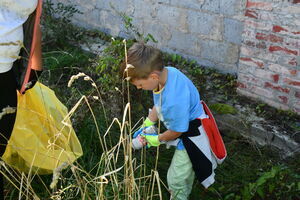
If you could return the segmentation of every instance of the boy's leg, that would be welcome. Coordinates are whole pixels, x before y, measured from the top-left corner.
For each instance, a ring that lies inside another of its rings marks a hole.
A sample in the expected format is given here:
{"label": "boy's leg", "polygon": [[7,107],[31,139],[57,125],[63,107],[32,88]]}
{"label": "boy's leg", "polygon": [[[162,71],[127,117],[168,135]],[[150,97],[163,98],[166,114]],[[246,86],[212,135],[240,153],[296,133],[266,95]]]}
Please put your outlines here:
{"label": "boy's leg", "polygon": [[167,178],[168,185],[171,192],[172,197],[170,198],[173,200],[187,200],[189,195],[191,192],[195,175],[194,170],[193,172],[192,164],[186,150],[176,150],[173,157],[171,164],[168,171]]}

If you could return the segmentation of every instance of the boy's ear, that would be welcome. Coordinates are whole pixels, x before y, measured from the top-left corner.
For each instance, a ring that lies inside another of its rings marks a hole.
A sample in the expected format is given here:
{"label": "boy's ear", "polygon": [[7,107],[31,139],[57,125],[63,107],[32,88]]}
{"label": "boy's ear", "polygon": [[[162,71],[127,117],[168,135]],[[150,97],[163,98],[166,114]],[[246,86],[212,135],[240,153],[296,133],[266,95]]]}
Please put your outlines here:
{"label": "boy's ear", "polygon": [[159,73],[155,71],[150,74],[150,78],[155,79],[153,80],[158,80],[159,78]]}

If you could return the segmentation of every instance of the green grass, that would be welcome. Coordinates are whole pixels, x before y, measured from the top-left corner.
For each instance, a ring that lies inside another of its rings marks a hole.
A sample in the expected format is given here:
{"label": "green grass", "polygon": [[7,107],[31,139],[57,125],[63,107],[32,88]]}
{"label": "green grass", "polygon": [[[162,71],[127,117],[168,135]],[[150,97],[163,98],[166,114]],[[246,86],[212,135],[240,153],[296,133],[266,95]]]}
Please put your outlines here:
{"label": "green grass", "polygon": [[[252,199],[262,199],[259,193],[270,199],[294,199],[298,198],[299,187],[297,184],[299,181],[299,170],[297,167],[300,163],[297,159],[285,160],[281,159],[276,149],[265,147],[260,147],[248,140],[240,136],[239,133],[233,133],[228,130],[223,133],[228,153],[228,156],[224,163],[217,168],[216,173],[216,183],[206,191],[196,180],[194,186],[190,199],[243,199],[247,197],[247,189],[251,188],[251,184],[257,183],[260,178],[272,171],[273,166],[278,167],[278,171],[274,177],[268,179],[260,186],[262,191],[254,191],[248,192]],[[89,170],[91,174],[96,173],[94,168],[97,164],[102,152],[98,138],[93,120],[87,113],[84,115],[80,112],[75,114],[75,122],[78,136],[82,144],[85,154],[78,162],[84,168]],[[137,91],[131,87],[132,117],[133,121],[137,121],[141,117],[147,114],[147,110],[151,105],[151,94],[143,91]],[[234,79],[222,75],[218,75],[216,71],[203,69],[199,71],[193,64],[190,69],[190,73],[191,79],[196,79],[200,76],[200,80],[208,80],[212,79],[217,82],[226,82],[227,87],[217,88],[219,90],[229,90],[234,88]],[[167,150],[162,146],[159,153],[158,171],[162,180],[166,185],[166,175],[173,153],[174,149]],[[98,124],[102,133],[106,131],[107,125],[98,103],[91,103],[96,114]],[[146,153],[147,159],[146,165],[148,174],[155,163],[156,149],[148,149]],[[116,142],[119,133],[116,127],[112,131],[108,143],[112,144]],[[82,87],[82,80],[77,86],[81,91],[74,90],[71,96],[77,96],[81,94],[86,94],[86,88]],[[163,195],[163,199],[168,199],[168,194],[166,189],[162,187]],[[140,152],[134,152],[133,156],[140,161]],[[276,194],[266,187],[269,185],[275,188],[272,191],[283,191]],[[106,187],[108,197],[112,192],[112,188]],[[122,96],[115,95],[111,98],[122,98]],[[67,91],[63,89],[58,92],[63,94]],[[97,77],[97,75],[90,71],[91,76]],[[82,111],[88,109],[84,104]],[[106,107],[109,111],[109,102]],[[293,185],[288,189],[289,183]],[[112,112],[109,116],[115,116]],[[71,173],[65,173],[66,176]],[[226,94],[233,94],[229,92]],[[187,64],[187,70],[189,69]]]}
{"label": "green grass", "polygon": [[[44,65],[46,69],[40,79],[54,90],[61,101],[71,109],[80,98],[85,94],[89,103],[83,102],[77,109],[72,118],[72,122],[82,146],[84,154],[74,165],[64,170],[55,190],[48,188],[52,180],[52,175],[34,177],[31,183],[34,192],[42,199],[54,198],[69,199],[94,199],[101,194],[103,199],[113,199],[117,193],[119,199],[127,199],[129,192],[123,179],[128,179],[132,165],[136,167],[138,162],[142,164],[138,169],[132,173],[135,177],[143,177],[138,189],[148,196],[147,189],[152,188],[150,180],[140,175],[153,175],[152,171],[155,167],[157,151],[155,147],[143,151],[127,152],[131,149],[121,144],[117,155],[106,152],[101,143],[99,137],[103,137],[114,118],[122,119],[127,96],[128,88],[121,88],[122,84],[118,77],[116,67],[120,60],[119,54],[115,62],[110,58],[97,58],[93,55],[83,51],[78,48],[69,46],[60,50],[55,50],[55,44],[44,50]],[[190,200],[206,199],[211,200],[222,199],[282,199],[287,200],[299,199],[300,186],[299,159],[290,158],[285,160],[281,159],[277,150],[269,147],[261,147],[229,130],[225,130],[222,134],[228,151],[228,156],[224,163],[216,169],[216,183],[206,191],[196,180]],[[180,68],[192,79],[206,101],[214,101],[214,94],[225,94],[222,98],[218,99],[218,103],[225,103],[230,100],[238,101],[235,91],[235,80],[233,76],[219,74],[217,71],[200,67],[195,62],[187,60],[177,55],[169,55],[165,57],[166,63]],[[151,93],[143,91],[137,91],[134,87],[130,87],[131,117],[132,125],[147,114],[151,104]],[[162,183],[166,184],[166,174],[171,161],[174,149],[166,149],[162,145],[159,149],[159,153],[157,170]],[[105,141],[109,150],[117,144],[122,133],[115,123],[110,129]],[[94,79],[98,87],[100,95],[90,83],[82,78],[76,80],[71,88],[66,87],[70,77],[79,72],[83,72]],[[109,183],[100,185],[96,180],[108,171],[115,170],[123,166],[127,167],[107,177]],[[107,52],[110,56],[124,49],[121,41],[115,41]],[[11,184],[7,184],[8,199],[16,199],[20,193]],[[162,199],[169,199],[168,191],[162,184],[160,188],[156,183],[154,188],[156,195],[152,199],[158,199],[158,189],[162,189]],[[289,113],[281,114],[281,119],[288,120],[290,124],[294,124],[299,117]],[[105,114],[101,102],[92,98],[97,95],[101,96],[104,101]],[[105,155],[116,156],[118,161],[111,162]],[[257,105],[257,111],[265,109],[264,105]],[[132,155],[130,162],[125,161],[126,155]],[[107,78],[112,80],[105,80],[103,73],[107,74]],[[205,87],[211,83],[215,86],[209,88]],[[117,85],[122,92],[114,90]],[[95,123],[100,127],[98,133]],[[96,119],[92,115],[90,109],[91,108]],[[127,115],[126,120],[130,120]],[[132,191],[137,192],[134,188]]]}

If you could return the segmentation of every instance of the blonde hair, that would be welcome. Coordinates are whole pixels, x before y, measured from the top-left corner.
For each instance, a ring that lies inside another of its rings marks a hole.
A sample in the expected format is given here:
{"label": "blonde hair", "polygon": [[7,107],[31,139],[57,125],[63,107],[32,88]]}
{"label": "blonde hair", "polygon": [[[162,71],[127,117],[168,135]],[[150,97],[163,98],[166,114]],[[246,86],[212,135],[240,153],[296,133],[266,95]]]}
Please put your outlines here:
{"label": "blonde hair", "polygon": [[135,79],[145,79],[154,71],[161,71],[163,70],[163,66],[162,55],[161,51],[151,46],[146,45],[143,43],[134,43],[132,47],[129,48],[127,58],[127,64],[129,64],[133,66],[134,67],[127,68],[127,70],[125,73],[126,65],[125,61],[122,63],[121,68],[121,74],[123,78],[131,77],[130,78],[131,81]]}

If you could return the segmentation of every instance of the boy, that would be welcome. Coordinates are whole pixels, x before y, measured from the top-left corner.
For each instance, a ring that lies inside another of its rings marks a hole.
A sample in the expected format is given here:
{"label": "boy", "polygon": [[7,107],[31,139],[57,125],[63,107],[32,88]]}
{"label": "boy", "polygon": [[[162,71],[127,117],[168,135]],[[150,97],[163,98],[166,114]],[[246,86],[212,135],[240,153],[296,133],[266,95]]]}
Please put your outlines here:
{"label": "boy", "polygon": [[142,43],[136,43],[128,50],[127,65],[124,62],[121,69],[124,78],[130,78],[130,82],[139,89],[148,90],[153,90],[153,95],[154,105],[143,125],[145,127],[155,124],[158,119],[162,121],[167,130],[161,134],[143,134],[141,130],[136,132],[135,136],[140,133],[146,141],[149,146],[157,146],[164,142],[173,141],[179,137],[177,145],[167,176],[167,180],[172,199],[187,199],[192,189],[194,178],[196,173],[197,178],[206,188],[214,182],[214,173],[213,171],[216,167],[216,161],[211,152],[208,139],[201,125],[201,119],[207,117],[201,104],[199,94],[193,83],[182,73],[178,70],[172,67],[163,67],[161,52],[157,49]]}

